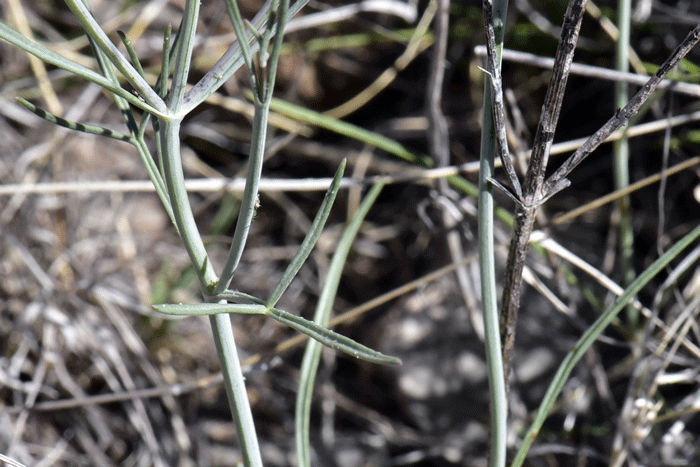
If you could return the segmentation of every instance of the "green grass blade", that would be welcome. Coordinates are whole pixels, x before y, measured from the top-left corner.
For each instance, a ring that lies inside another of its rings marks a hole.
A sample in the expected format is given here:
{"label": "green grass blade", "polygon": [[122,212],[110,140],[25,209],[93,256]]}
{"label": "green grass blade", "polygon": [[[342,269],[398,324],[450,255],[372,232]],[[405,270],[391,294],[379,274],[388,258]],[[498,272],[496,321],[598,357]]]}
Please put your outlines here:
{"label": "green grass blade", "polygon": [[274,307],[310,254],[316,244],[329,215],[335,199],[338,192],[346,164],[346,160],[343,160],[327,192],[317,215],[313,222],[311,227],[298,250],[288,266],[282,278],[272,293],[267,303],[270,308]]}
{"label": "green grass blade", "polygon": [[[378,183],[366,194],[352,220],[343,233],[332,259],[314,315],[314,323],[318,326],[324,328],[328,325],[333,305],[344,266],[352,244],[367,213],[376,200],[383,187],[383,183]],[[310,416],[313,393],[313,389],[322,349],[319,343],[314,341],[309,341],[306,347],[300,371],[300,379],[295,411],[295,436],[298,466],[307,467],[311,466],[310,451]],[[397,358],[394,363],[400,363]]]}
{"label": "green grass blade", "polygon": [[133,143],[133,138],[116,131],[97,126],[84,124],[68,120],[54,115],[49,112],[39,108],[21,97],[15,99],[26,108],[38,116],[50,122],[62,127],[81,132],[94,135],[103,136],[125,142],[129,143]]}
{"label": "green grass blade", "polygon": [[700,225],[675,244],[634,280],[614,304],[601,315],[581,337],[574,348],[569,352],[560,365],[541,403],[534,421],[527,432],[514,460],[512,466],[517,467],[521,466],[525,460],[528,451],[561,392],[571,372],[577,363],[598,337],[611,322],[631,301],[642,289],[649,282],[686,248],[700,236]]}
{"label": "green grass blade", "polygon": [[429,157],[409,150],[399,143],[375,132],[370,131],[349,123],[328,116],[284,101],[279,99],[272,99],[270,107],[272,111],[308,124],[320,127],[376,147],[409,162],[426,166],[430,166],[431,162]]}

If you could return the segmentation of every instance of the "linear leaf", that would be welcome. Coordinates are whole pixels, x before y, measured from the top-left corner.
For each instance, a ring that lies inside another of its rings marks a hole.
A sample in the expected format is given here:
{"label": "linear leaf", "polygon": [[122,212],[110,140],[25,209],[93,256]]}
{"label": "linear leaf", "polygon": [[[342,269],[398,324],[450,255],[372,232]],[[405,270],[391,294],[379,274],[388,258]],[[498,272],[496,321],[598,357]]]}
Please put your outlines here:
{"label": "linear leaf", "polygon": [[299,331],[312,338],[322,344],[333,349],[341,351],[354,357],[374,363],[383,364],[398,365],[402,363],[399,358],[388,356],[364,346],[349,338],[326,328],[313,322],[287,312],[273,308],[268,311],[268,315],[279,322]]}
{"label": "linear leaf", "polygon": [[145,73],[139,59],[137,54],[130,39],[126,35],[123,31],[119,30],[118,29],[117,33],[126,49],[132,63],[137,72],[145,79]]}
{"label": "linear leaf", "polygon": [[413,152],[407,149],[401,144],[380,134],[323,114],[290,103],[282,100],[272,98],[270,106],[271,110],[291,118],[338,133],[376,147],[407,161],[413,163],[427,166],[431,165],[430,159],[425,155]]}
{"label": "linear leaf", "polygon": [[[187,93],[184,98],[184,104],[183,111],[187,112],[199,105],[217,90],[224,83],[245,63],[241,53],[240,44],[236,40],[210,70]],[[260,30],[268,19],[269,11],[273,2],[269,0],[260,8],[258,13],[252,21],[253,26]],[[310,0],[298,0],[294,5],[290,7],[287,16],[292,19]],[[255,53],[259,48],[258,42],[253,42],[250,46],[251,53]],[[275,25],[272,30],[276,30]]]}
{"label": "linear leaf", "polygon": [[103,136],[130,143],[133,143],[133,139],[129,136],[113,130],[97,126],[84,124],[76,122],[54,115],[49,112],[39,108],[21,97],[15,99],[26,108],[38,116],[54,124],[73,130],[95,135]]}
{"label": "linear leaf", "polygon": [[112,93],[125,99],[133,105],[147,112],[153,113],[160,116],[168,116],[155,107],[143,101],[134,95],[92,70],[78,63],[66,58],[35,42],[30,40],[5,24],[0,21],[0,38],[49,64],[54,65],[97,84]]}
{"label": "linear leaf", "polygon": [[332,207],[340,185],[346,164],[346,160],[343,160],[327,192],[317,215],[310,229],[294,257],[291,261],[277,286],[272,293],[267,303],[270,308],[274,307],[310,254],[316,244],[330,213]]}
{"label": "linear leaf", "polygon": [[544,422],[548,416],[575,365],[620,311],[626,307],[630,302],[641,290],[649,282],[686,248],[700,236],[700,225],[676,243],[633,281],[623,294],[619,296],[615,303],[596,320],[581,337],[573,349],[569,352],[560,365],[541,403],[536,416],[525,437],[512,464],[513,467],[519,467],[524,461],[528,451]]}
{"label": "linear leaf", "polygon": [[[352,244],[364,219],[377,198],[385,183],[380,182],[373,186],[371,190],[365,195],[357,211],[344,231],[333,255],[314,315],[314,325],[322,327],[328,326],[333,305],[344,266]],[[311,404],[314,384],[321,355],[321,348],[317,342],[308,342],[305,351],[300,371],[299,387],[297,395],[295,410],[295,440],[298,464],[305,467],[310,465],[310,437],[309,433]],[[393,363],[399,363],[399,359],[395,359]]]}
{"label": "linear leaf", "polygon": [[155,92],[145,80],[128,61],[111,41],[96,21],[89,9],[87,2],[79,0],[66,0],[67,4],[87,33],[94,41],[99,48],[121,73],[124,77],[139,93],[145,101],[162,112],[167,112],[167,108],[164,102]]}

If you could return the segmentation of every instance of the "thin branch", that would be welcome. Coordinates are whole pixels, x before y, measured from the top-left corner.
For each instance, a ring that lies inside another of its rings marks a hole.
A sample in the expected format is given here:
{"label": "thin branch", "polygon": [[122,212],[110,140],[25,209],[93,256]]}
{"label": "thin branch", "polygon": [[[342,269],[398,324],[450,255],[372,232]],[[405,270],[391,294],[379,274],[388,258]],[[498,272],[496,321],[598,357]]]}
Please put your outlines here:
{"label": "thin branch", "polygon": [[511,240],[501,307],[501,335],[503,346],[505,380],[507,380],[511,368],[517,318],[520,302],[523,269],[529,246],[530,235],[533,229],[537,207],[544,197],[542,190],[544,175],[559,115],[564,92],[583,16],[586,0],[572,0],[567,8],[562,27],[562,34],[556,53],[555,64],[543,107],[523,188],[523,204],[517,206],[513,234]]}
{"label": "thin branch", "polygon": [[503,98],[502,79],[501,75],[499,54],[497,49],[492,7],[490,2],[484,2],[485,29],[487,44],[488,74],[492,88],[491,98],[492,102],[494,123],[500,157],[514,191],[518,198],[522,197],[523,192],[511,159],[508,147],[506,132],[504,103]]}
{"label": "thin branch", "polygon": [[697,43],[700,39],[700,23],[686,37],[680,45],[643,87],[629,102],[624,108],[617,111],[614,116],[583,144],[545,183],[544,191],[549,193],[559,181],[563,179],[612,133],[623,125],[638,112],[640,108],[662,81],[663,79],[677,64]]}

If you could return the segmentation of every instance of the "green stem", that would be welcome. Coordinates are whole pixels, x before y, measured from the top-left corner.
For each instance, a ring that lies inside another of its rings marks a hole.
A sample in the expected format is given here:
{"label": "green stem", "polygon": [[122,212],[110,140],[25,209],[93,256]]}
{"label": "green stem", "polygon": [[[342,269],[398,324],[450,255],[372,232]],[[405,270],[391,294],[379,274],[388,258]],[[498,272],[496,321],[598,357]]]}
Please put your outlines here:
{"label": "green stem", "polygon": [[253,125],[252,144],[245,187],[238,218],[229,254],[214,293],[219,294],[224,292],[229,286],[241,258],[255,212],[255,207],[258,197],[258,189],[264,156],[267,127],[267,121],[269,113],[269,102],[263,105],[256,101],[256,108]]}
{"label": "green stem", "polygon": [[229,402],[239,437],[244,467],[262,467],[262,460],[257,436],[249,400],[233,334],[231,323],[229,315],[221,313],[210,316],[210,321],[227,393],[227,397]]}
{"label": "green stem", "polygon": [[[625,195],[617,203],[619,218],[618,232],[620,259],[620,265],[623,277],[623,286],[631,283],[635,275],[633,260],[634,250],[634,237],[630,197]],[[616,60],[616,70],[622,72],[629,72],[629,58],[631,11],[631,0],[618,0],[618,25],[619,35],[617,43]],[[625,124],[622,137],[614,143],[614,168],[615,190],[625,189],[630,184],[629,171],[629,145]],[[627,82],[619,81],[615,87],[615,96],[616,108],[621,108],[625,106],[629,99]],[[636,308],[628,307],[627,314],[630,326],[636,327],[639,317]]]}
{"label": "green stem", "polygon": [[[506,462],[506,445],[508,408],[499,323],[499,312],[497,303],[494,242],[494,209],[495,204],[492,191],[492,185],[488,180],[494,177],[494,165],[497,149],[496,132],[494,120],[494,110],[492,104],[492,86],[487,77],[485,81],[485,88],[482,131],[479,182],[478,215],[478,240],[480,276],[486,351],[489,380],[490,418],[490,444],[489,467],[504,467]],[[507,9],[507,1],[500,0],[491,8],[491,0],[484,0],[485,8],[491,9],[498,56],[498,66],[500,67],[504,33],[504,27]]]}
{"label": "green stem", "polygon": [[189,256],[196,268],[198,277],[203,290],[207,294],[213,290],[217,282],[217,277],[209,258],[195,221],[185,187],[185,183],[180,153],[180,142],[179,135],[180,121],[173,121],[159,120],[160,130],[160,144],[162,155],[164,178],[170,198],[176,225]]}

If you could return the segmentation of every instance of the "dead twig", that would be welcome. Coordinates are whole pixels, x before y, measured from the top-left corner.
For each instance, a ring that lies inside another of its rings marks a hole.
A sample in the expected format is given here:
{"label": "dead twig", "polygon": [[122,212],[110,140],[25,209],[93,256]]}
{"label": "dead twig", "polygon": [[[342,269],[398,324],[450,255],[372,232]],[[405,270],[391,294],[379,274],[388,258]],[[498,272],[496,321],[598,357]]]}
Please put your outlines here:
{"label": "dead twig", "polygon": [[[530,235],[533,229],[537,207],[556,191],[549,189],[543,191],[545,171],[556,127],[584,11],[586,0],[571,0],[565,14],[560,42],[556,53],[552,76],[547,92],[534,142],[530,161],[523,186],[523,194],[520,201],[516,206],[516,214],[506,271],[501,309],[501,332],[504,360],[504,370],[507,382],[511,368],[517,318],[520,300],[524,262],[529,248]],[[555,187],[561,190],[561,184]]]}

